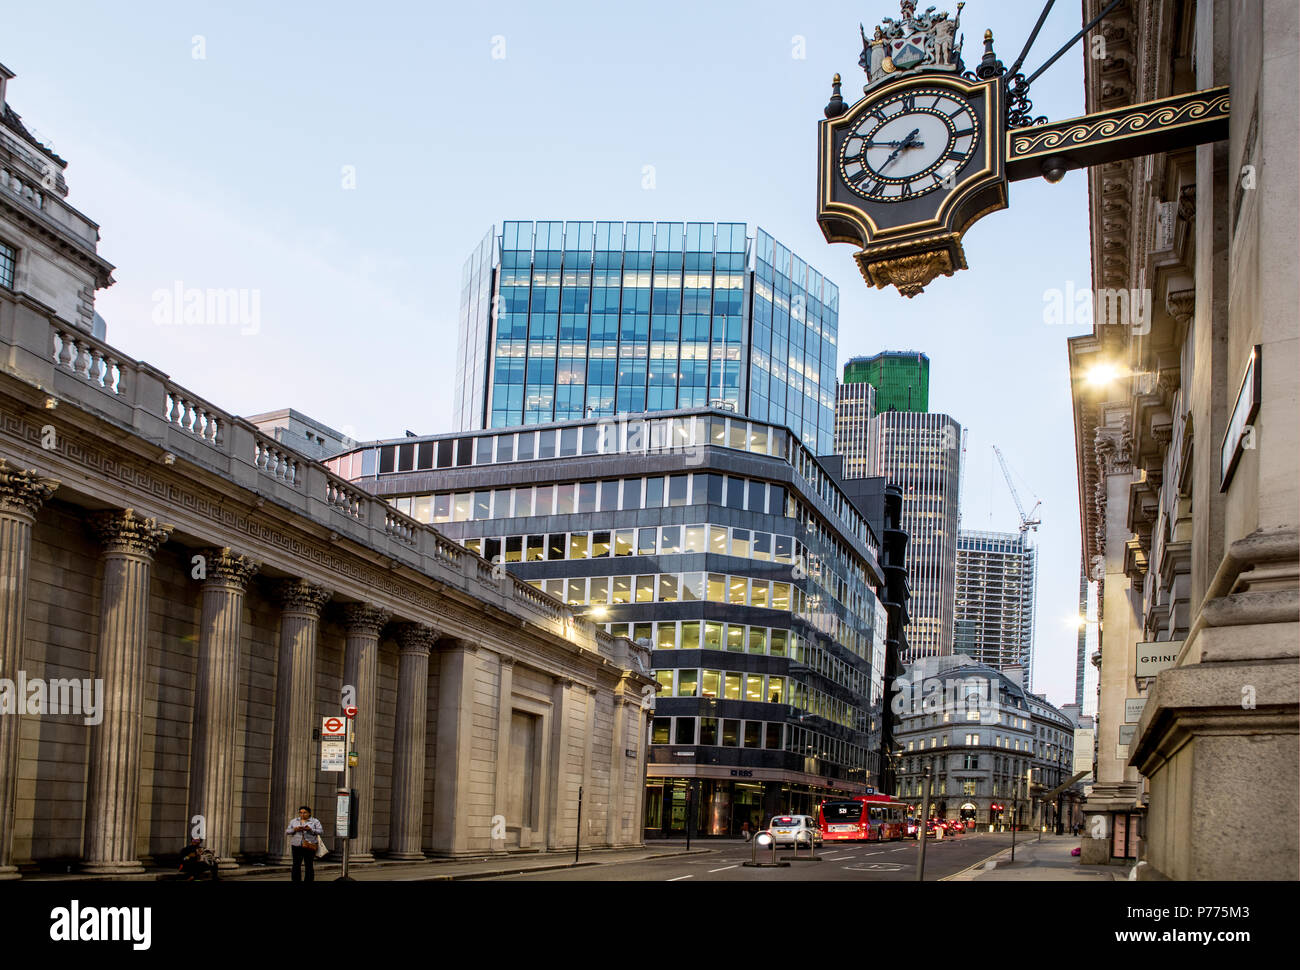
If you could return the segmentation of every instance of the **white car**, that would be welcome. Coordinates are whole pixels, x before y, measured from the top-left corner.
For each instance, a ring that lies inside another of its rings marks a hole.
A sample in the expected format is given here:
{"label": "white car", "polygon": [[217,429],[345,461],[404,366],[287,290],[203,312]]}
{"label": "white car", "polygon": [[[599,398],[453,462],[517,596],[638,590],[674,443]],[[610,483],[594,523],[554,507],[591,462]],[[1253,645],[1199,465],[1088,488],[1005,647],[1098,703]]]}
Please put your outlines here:
{"label": "white car", "polygon": [[810,839],[814,847],[820,847],[823,841],[821,831],[815,819],[805,815],[781,815],[772,817],[767,830],[777,846],[786,845],[806,847]]}

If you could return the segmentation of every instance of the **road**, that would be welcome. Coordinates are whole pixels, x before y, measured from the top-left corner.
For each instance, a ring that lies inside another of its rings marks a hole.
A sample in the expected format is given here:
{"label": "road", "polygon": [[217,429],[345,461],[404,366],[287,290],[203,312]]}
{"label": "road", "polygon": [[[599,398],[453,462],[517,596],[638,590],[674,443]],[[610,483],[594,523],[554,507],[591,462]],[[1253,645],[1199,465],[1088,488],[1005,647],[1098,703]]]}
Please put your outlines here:
{"label": "road", "polygon": [[[827,843],[818,852],[823,862],[795,862],[784,868],[754,868],[743,865],[751,859],[751,847],[744,843],[696,843],[692,845],[710,850],[704,854],[496,877],[488,881],[658,881],[681,882],[722,881],[915,881],[919,849],[917,842],[909,840],[897,843]],[[1011,835],[985,833],[927,842],[925,879],[930,881],[949,876],[989,858],[1011,844]],[[777,851],[777,859],[791,854],[789,849]]]}

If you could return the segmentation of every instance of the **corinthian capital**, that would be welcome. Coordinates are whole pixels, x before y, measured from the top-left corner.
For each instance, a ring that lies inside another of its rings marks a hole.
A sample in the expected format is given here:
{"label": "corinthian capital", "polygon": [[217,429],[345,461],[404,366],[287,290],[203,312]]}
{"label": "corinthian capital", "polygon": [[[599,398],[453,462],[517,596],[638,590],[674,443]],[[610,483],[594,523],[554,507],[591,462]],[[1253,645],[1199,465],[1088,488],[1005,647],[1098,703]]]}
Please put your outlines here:
{"label": "corinthian capital", "polygon": [[260,564],[248,557],[233,553],[230,547],[204,549],[206,577],[207,584],[236,586],[241,590],[246,590],[248,583],[260,568]]}
{"label": "corinthian capital", "polygon": [[34,517],[44,503],[49,499],[60,484],[58,480],[40,476],[35,471],[11,468],[4,459],[0,457],[0,513],[17,513]]}
{"label": "corinthian capital", "polygon": [[277,589],[278,597],[284,612],[308,613],[317,617],[332,595],[332,591],[300,579],[282,580]]}
{"label": "corinthian capital", "polygon": [[95,513],[90,516],[89,524],[107,553],[128,554],[151,557],[156,553],[159,546],[169,538],[173,529],[172,525],[161,525],[153,518],[140,518],[131,507],[123,510],[113,510]]}
{"label": "corinthian capital", "polygon": [[391,617],[391,612],[378,607],[363,603],[348,603],[343,606],[344,627],[349,634],[358,634],[378,636]]}
{"label": "corinthian capital", "polygon": [[397,638],[401,652],[416,652],[429,653],[438,639],[438,631],[432,627],[424,624],[406,622],[397,625]]}

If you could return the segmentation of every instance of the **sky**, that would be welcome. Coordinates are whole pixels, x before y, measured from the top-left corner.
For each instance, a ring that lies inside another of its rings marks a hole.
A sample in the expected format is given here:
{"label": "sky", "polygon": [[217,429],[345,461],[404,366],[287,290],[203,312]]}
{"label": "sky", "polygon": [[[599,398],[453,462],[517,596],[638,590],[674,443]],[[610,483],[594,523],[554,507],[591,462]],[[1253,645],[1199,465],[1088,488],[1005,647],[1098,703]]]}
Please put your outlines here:
{"label": "sky", "polygon": [[[894,1],[801,3],[661,0],[653,5],[594,2],[459,4],[400,2],[48,2],[7,8],[0,32],[0,61],[16,73],[6,100],[47,144],[68,161],[69,202],[101,226],[100,253],[118,268],[96,302],[112,345],[155,366],[223,410],[246,415],[291,406],[359,440],[450,431],[461,266],[488,229],[508,219],[745,222],[765,229],[840,286],[839,359],[886,350],[923,350],[931,359],[931,410],[951,414],[967,431],[962,528],[1015,532],[1019,518],[990,446],[1002,448],[1027,510],[1041,499],[1034,688],[1059,705],[1074,698],[1079,544],[1078,491],[1065,338],[1091,330],[1088,321],[1047,321],[1052,295],[1088,288],[1091,276],[1086,178],[1075,171],[1055,186],[1038,179],[1012,184],[1010,208],[979,221],[964,238],[969,270],[936,281],[915,300],[865,286],[847,245],[828,245],[815,221],[817,129],[837,71],[848,102],[861,96],[859,27],[900,15]],[[1012,64],[1042,8],[1038,2],[970,0],[961,14],[967,67],[976,66],[988,27],[1003,63]],[[1034,112],[1059,120],[1083,114],[1083,49],[1077,45],[1033,85]],[[188,325],[168,304],[177,286],[245,291],[244,316]],[[1077,2],[1054,6],[1025,66],[1036,69],[1082,26]]]}

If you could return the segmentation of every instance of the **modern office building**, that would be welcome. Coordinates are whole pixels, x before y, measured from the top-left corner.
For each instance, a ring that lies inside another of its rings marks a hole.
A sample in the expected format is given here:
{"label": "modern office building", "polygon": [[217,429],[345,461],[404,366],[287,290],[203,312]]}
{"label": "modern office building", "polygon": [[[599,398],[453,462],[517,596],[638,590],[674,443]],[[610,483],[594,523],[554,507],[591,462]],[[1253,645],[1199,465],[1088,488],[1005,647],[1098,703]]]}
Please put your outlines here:
{"label": "modern office building", "polygon": [[813,454],[831,454],[838,325],[838,288],[760,228],[750,237],[745,223],[511,222],[490,231],[466,262],[463,272],[455,406],[455,428],[468,431],[718,405],[756,420],[790,428]]}
{"label": "modern office building", "polygon": [[[902,658],[904,664],[923,656],[949,655],[953,650],[957,544],[961,470],[965,436],[959,424],[948,415],[891,411],[878,414],[868,422],[866,460],[854,467],[869,477],[881,477],[901,488],[903,496],[902,527],[910,535],[907,565],[911,596],[909,608],[908,652]],[[850,463],[846,456],[846,476]]]}
{"label": "modern office building", "polygon": [[876,390],[870,383],[841,383],[836,386],[835,429],[834,447],[836,455],[842,456],[844,461],[844,474],[846,478],[868,478],[867,465],[868,445],[871,423],[876,413]]}
{"label": "modern office building", "polygon": [[[900,683],[895,739],[902,768],[897,797],[933,817],[971,820],[1000,827],[1054,821],[1061,785],[1070,779],[1073,762],[1073,725],[1068,718],[1044,699],[1023,689],[1021,667],[999,670],[966,657],[927,657],[909,666]],[[930,767],[930,801],[924,805],[925,768]]]}
{"label": "modern office building", "polygon": [[925,413],[929,410],[930,361],[926,354],[914,351],[886,351],[871,357],[853,357],[846,363],[843,373],[843,384],[870,384],[876,391],[876,412],[892,411]]}
{"label": "modern office building", "polygon": [[882,752],[889,649],[903,640],[907,595],[898,492],[879,489],[891,552],[882,568],[877,531],[827,468],[784,427],[715,409],[692,409],[647,416],[581,420],[366,444],[327,463],[341,476],[451,537],[539,589],[556,596],[617,634],[650,644],[659,691],[652,728],[644,822],[647,836],[681,834],[726,835],[777,812],[812,811],[819,797],[863,792],[883,784]]}
{"label": "modern office building", "polygon": [[1032,688],[1034,631],[1037,581],[1037,549],[1028,543],[1027,533],[1001,533],[962,530],[958,533],[956,577],[954,651],[1000,670],[1013,666],[1024,667],[1027,673],[1026,686]]}

